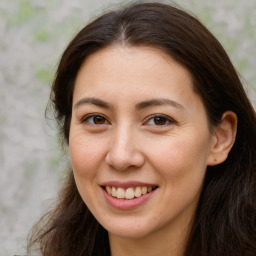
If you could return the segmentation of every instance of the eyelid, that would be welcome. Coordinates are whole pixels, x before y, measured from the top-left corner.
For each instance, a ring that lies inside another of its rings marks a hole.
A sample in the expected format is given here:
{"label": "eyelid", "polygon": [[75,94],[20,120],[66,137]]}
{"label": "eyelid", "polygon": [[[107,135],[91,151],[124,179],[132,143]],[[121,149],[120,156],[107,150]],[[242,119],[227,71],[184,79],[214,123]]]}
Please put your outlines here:
{"label": "eyelid", "polygon": [[[143,125],[146,125],[159,127],[163,127],[175,124],[178,122],[174,120],[174,119],[167,115],[163,114],[151,114],[153,115],[149,115],[143,123]],[[90,125],[100,126],[108,124],[110,124],[110,123],[106,117],[102,114],[98,113],[90,113],[88,114],[87,114],[81,118],[81,123],[86,123]],[[153,124],[148,124],[149,121],[158,117],[166,119],[166,124],[161,125]],[[94,124],[90,122],[87,121],[89,120],[87,119],[96,117],[98,116],[103,118],[105,122],[101,124]]]}
{"label": "eyelid", "polygon": [[[98,125],[98,126],[108,124],[110,123],[106,117],[102,114],[98,113],[89,113],[91,114],[87,114],[81,118],[81,123],[88,123],[88,124],[97,126]],[[105,122],[103,124],[93,124],[89,122],[88,121],[89,118],[93,118],[98,116],[101,117],[105,119]]]}
{"label": "eyelid", "polygon": [[143,122],[143,125],[147,125],[147,124],[151,119],[159,117],[164,118],[166,119],[168,123],[163,125],[149,125],[152,126],[161,127],[165,127],[170,125],[177,124],[177,120],[176,122],[174,119],[167,115],[163,114],[153,114],[147,117],[145,122]]}

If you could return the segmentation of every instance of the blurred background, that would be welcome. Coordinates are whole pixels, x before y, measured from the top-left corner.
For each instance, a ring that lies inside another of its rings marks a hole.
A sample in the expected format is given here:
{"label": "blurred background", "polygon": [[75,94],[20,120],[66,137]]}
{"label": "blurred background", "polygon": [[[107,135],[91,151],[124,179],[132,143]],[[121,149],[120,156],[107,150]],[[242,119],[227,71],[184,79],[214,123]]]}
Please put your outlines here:
{"label": "blurred background", "polygon": [[[61,54],[72,37],[90,20],[97,16],[102,12],[123,4],[127,5],[128,1],[96,0],[0,0],[0,168],[0,256],[19,254],[25,254],[25,250],[27,234],[34,223],[54,200],[60,187],[66,164],[66,158],[60,149],[54,122],[46,122],[44,115],[45,108],[48,100],[51,83]],[[198,17],[219,40],[227,51],[235,67],[242,76],[244,86],[255,106],[256,96],[256,0],[177,0],[176,4]],[[157,1],[164,3],[173,3],[170,1]]]}

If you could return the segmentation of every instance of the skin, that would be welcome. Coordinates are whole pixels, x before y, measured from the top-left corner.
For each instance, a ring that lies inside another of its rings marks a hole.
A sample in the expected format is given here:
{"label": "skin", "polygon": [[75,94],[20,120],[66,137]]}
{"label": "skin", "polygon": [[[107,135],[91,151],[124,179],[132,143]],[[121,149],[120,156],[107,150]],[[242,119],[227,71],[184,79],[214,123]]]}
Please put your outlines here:
{"label": "skin", "polygon": [[[207,166],[225,160],[234,140],[235,134],[232,129],[236,124],[235,116],[231,113],[226,113],[227,118],[223,117],[223,127],[218,128],[215,133],[210,131],[205,108],[200,97],[194,90],[190,73],[169,56],[157,49],[146,47],[135,47],[111,46],[93,54],[85,60],[77,76],[73,98],[73,105],[69,145],[74,174],[77,186],[82,198],[92,213],[102,226],[108,230],[112,256],[137,255],[181,255],[199,198]],[[101,187],[103,183],[114,180],[120,182],[137,181],[155,184],[159,187],[146,202],[140,206],[129,210],[122,210],[114,208],[106,201]],[[140,104],[153,99],[165,99],[164,104]],[[153,119],[160,114],[160,119]],[[93,118],[98,115],[98,119]]]}

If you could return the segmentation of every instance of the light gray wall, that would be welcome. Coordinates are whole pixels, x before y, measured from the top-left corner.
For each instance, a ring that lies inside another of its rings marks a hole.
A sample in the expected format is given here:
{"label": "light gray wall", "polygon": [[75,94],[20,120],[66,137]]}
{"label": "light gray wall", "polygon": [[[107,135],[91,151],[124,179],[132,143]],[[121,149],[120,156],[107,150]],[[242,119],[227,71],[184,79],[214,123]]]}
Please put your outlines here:
{"label": "light gray wall", "polygon": [[[53,123],[47,125],[44,118],[44,110],[48,100],[49,90],[60,55],[70,39],[90,18],[116,4],[127,1],[95,0],[50,0],[46,1],[38,0],[0,0],[0,167],[0,256],[25,253],[26,236],[32,225],[52,201],[57,192],[65,165],[65,157],[61,156]],[[194,14],[212,31],[225,47],[238,71],[244,76],[243,82],[252,99],[255,98],[256,74],[256,0],[185,0],[176,2]]]}

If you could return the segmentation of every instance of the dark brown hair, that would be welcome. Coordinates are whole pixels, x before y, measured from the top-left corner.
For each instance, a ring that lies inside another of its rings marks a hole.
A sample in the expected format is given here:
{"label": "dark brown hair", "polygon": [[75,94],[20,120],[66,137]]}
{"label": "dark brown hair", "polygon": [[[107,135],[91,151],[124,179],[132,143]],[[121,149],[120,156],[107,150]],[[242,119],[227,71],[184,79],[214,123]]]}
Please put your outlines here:
{"label": "dark brown hair", "polygon": [[[209,122],[212,127],[218,125],[224,112],[228,110],[235,112],[238,117],[238,127],[236,141],[226,161],[219,165],[207,169],[205,181],[184,255],[189,256],[252,256],[256,254],[256,139],[256,117],[255,112],[245,93],[238,76],[224,49],[211,33],[195,18],[183,11],[174,7],[158,3],[140,3],[119,10],[106,13],[82,29],[69,44],[60,61],[55,80],[52,87],[51,100],[59,126],[60,133],[68,145],[70,123],[72,112],[72,99],[75,80],[79,69],[83,61],[91,54],[107,46],[118,44],[129,46],[148,46],[158,48],[168,54],[187,69],[192,74],[195,91],[201,96],[207,111]],[[66,183],[61,191],[57,206],[42,218],[30,238],[30,247],[37,245],[43,256],[110,255],[107,231],[97,222],[81,199],[75,184],[73,175],[71,171],[67,175]]]}

